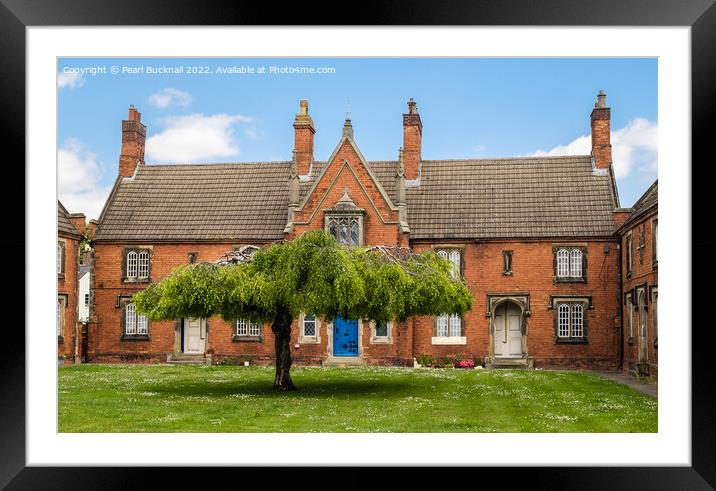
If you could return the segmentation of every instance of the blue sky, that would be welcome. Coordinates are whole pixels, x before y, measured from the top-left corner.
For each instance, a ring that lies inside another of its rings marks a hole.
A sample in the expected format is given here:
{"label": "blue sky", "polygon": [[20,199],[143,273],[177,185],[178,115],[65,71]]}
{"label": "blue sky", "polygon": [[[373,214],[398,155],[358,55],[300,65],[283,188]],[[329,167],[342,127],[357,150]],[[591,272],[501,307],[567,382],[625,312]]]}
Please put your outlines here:
{"label": "blue sky", "polygon": [[[300,99],[307,99],[316,128],[315,159],[326,160],[338,142],[346,112],[350,111],[357,143],[368,160],[396,159],[402,140],[402,115],[411,96],[416,100],[423,124],[423,159],[510,157],[538,154],[589,154],[590,113],[598,90],[605,90],[612,113],[612,142],[621,206],[630,207],[657,177],[657,59],[585,59],[394,58],[192,59],[65,58],[58,60],[58,195],[69,211],[97,218],[117,174],[122,122],[130,104],[136,105],[148,130],[146,163],[224,162],[290,160],[293,143],[293,119]],[[209,73],[148,73],[147,67],[165,67],[207,67]],[[271,73],[271,67],[328,67],[333,73]],[[218,68],[253,67],[254,73],[217,73]],[[143,73],[121,73],[124,68],[144,67]],[[112,75],[113,66],[121,71]]]}

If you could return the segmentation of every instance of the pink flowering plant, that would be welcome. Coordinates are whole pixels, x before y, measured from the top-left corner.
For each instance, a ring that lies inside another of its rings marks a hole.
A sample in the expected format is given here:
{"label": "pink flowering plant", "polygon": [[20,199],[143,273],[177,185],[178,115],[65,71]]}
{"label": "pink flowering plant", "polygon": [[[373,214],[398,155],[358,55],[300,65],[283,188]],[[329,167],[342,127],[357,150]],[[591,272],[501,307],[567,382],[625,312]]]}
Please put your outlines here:
{"label": "pink flowering plant", "polygon": [[473,368],[475,367],[475,363],[473,359],[464,359],[455,363],[455,368]]}

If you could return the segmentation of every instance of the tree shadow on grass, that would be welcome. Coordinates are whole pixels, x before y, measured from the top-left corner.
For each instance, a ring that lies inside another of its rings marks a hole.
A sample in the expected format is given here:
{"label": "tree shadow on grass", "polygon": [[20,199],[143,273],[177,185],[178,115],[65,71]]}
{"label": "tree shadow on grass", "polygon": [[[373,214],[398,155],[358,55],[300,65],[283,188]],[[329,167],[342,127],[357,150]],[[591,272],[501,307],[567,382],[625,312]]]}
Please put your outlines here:
{"label": "tree shadow on grass", "polygon": [[286,392],[277,391],[272,389],[272,381],[231,381],[224,383],[197,382],[185,383],[175,381],[170,384],[145,384],[141,386],[142,390],[150,391],[169,396],[194,396],[225,397],[239,394],[282,399],[294,397],[323,399],[333,397],[362,396],[388,396],[393,397],[415,394],[416,388],[409,380],[388,380],[379,382],[354,380],[328,381],[294,381],[298,387],[298,391]]}

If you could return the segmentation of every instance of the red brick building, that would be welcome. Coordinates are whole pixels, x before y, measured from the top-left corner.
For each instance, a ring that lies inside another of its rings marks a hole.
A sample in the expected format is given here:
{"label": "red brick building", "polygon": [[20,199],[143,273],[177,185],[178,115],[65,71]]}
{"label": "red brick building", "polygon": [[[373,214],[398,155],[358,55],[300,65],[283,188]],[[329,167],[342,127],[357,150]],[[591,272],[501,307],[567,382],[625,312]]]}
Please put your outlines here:
{"label": "red brick building", "polygon": [[143,158],[146,129],[137,110],[130,106],[128,119],[123,121],[119,175],[94,232],[88,360],[97,361],[199,360],[213,363],[232,362],[270,363],[274,358],[274,341],[270,326],[210,319],[178,319],[173,322],[150,322],[135,312],[130,295],[167,275],[175,267],[195,261],[216,262],[224,253],[293,238],[310,229],[325,229],[347,245],[403,245],[420,251],[432,248],[454,264],[475,297],[474,307],[463,316],[447,314],[376,326],[370,319],[330,321],[306,313],[294,322],[292,345],[294,361],[307,364],[372,364],[411,365],[419,354],[480,356],[490,365],[584,368],[617,368],[620,363],[621,332],[620,241],[616,231],[621,215],[612,167],[609,108],[601,91],[591,115],[592,155],[460,160],[423,160],[421,155],[423,123],[412,98],[403,117],[403,145],[396,161],[369,161],[360,151],[351,121],[347,119],[333,153],[325,160],[317,160],[313,150],[316,127],[303,100],[294,121],[295,145],[292,161],[221,164],[146,165]]}
{"label": "red brick building", "polygon": [[658,252],[657,248],[658,222],[658,181],[655,182],[634,205],[627,218],[617,231],[620,236],[623,254],[622,268],[623,288],[623,370],[639,375],[658,375]]}
{"label": "red brick building", "polygon": [[78,319],[78,295],[79,245],[83,238],[85,217],[82,213],[69,214],[62,204],[58,200],[58,219],[57,264],[57,286],[58,292],[57,321],[58,359],[66,363],[73,363],[79,358],[80,334]]}

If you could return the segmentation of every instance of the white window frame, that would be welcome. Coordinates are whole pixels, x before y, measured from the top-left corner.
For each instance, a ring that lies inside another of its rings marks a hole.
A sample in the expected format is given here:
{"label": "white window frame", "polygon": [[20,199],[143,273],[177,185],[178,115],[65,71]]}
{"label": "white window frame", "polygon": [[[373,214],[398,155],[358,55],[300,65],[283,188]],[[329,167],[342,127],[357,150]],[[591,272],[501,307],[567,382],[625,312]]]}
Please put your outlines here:
{"label": "white window frame", "polygon": [[131,302],[125,304],[124,328],[123,335],[130,336],[147,336],[148,334],[149,323],[146,315],[137,314],[135,305]]}
{"label": "white window frame", "polygon": [[148,251],[139,251],[137,258],[137,278],[141,279],[145,279],[149,278],[149,273],[150,265],[149,267],[150,260],[150,256]]}
{"label": "white window frame", "polygon": [[569,276],[569,265],[570,255],[568,249],[564,248],[560,248],[557,252],[557,278],[565,278]]}
{"label": "white window frame", "polygon": [[562,281],[577,280],[585,280],[584,263],[585,252],[582,247],[572,246],[556,246],[556,269],[555,273],[557,279]]}
{"label": "white window frame", "polygon": [[[557,319],[557,338],[563,340],[586,340],[585,331],[585,320],[587,305],[586,301],[578,300],[557,299],[556,303]],[[576,320],[580,322],[575,326]]]}
{"label": "white window frame", "polygon": [[[299,343],[308,344],[318,344],[321,342],[320,331],[321,322],[319,317],[311,314],[301,313],[299,320]],[[314,322],[315,330],[313,335],[307,336],[305,333],[305,323],[308,317],[313,317],[313,321],[308,322]]]}
{"label": "white window frame", "polygon": [[258,323],[253,323],[246,319],[239,319],[235,321],[234,335],[238,337],[257,337],[261,336],[261,325]]}
{"label": "white window frame", "polygon": [[138,268],[138,255],[136,251],[128,251],[126,257],[126,278],[137,278]]}
{"label": "white window frame", "polygon": [[387,332],[385,336],[378,336],[377,331],[377,324],[374,320],[370,322],[371,332],[371,337],[370,342],[373,344],[392,344],[393,340],[392,332],[393,328],[393,322],[389,321],[386,322],[387,326]]}
{"label": "white window frame", "polygon": [[[432,337],[432,345],[466,345],[466,337],[464,334],[463,320],[461,315],[455,314],[442,314],[437,316],[435,321],[436,323],[435,336]],[[455,334],[460,333],[459,336]]]}

